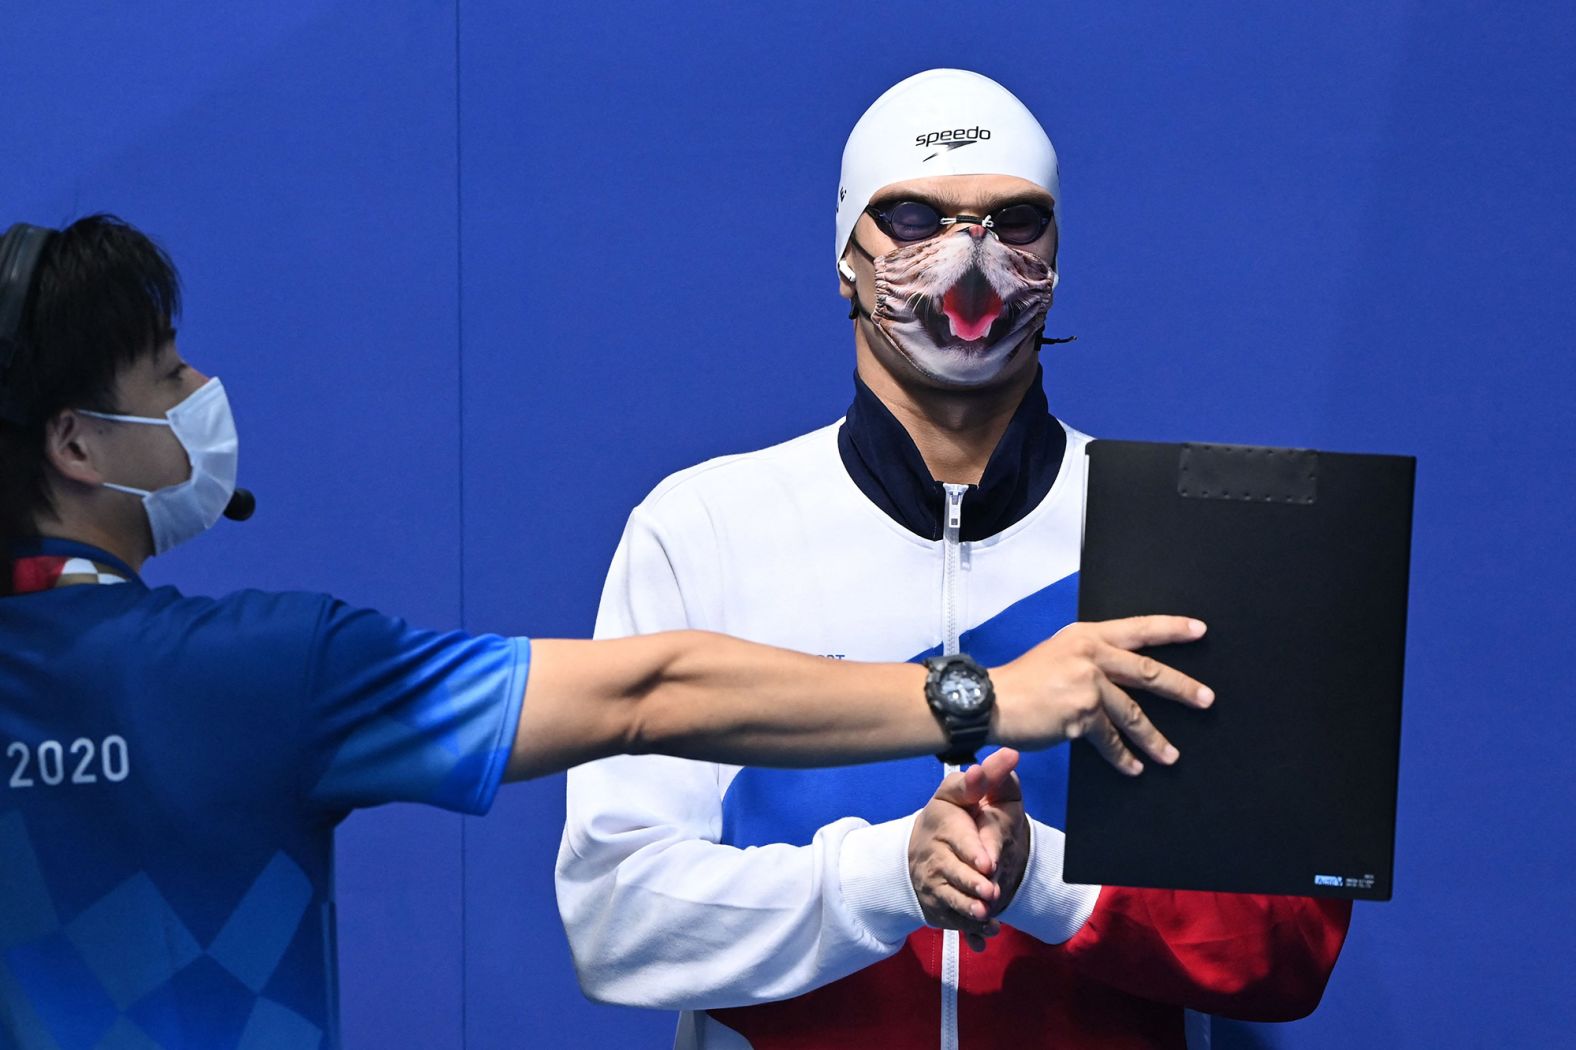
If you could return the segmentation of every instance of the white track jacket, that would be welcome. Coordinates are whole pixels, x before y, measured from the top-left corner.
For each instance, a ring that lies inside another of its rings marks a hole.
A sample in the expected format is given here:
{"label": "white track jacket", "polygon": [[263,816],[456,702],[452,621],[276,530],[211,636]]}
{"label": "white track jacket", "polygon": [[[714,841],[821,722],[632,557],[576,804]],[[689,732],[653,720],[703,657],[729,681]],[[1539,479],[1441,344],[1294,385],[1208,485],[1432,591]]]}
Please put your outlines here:
{"label": "white track jacket", "polygon": [[[1031,855],[1021,886],[1001,918],[1007,929],[976,955],[953,933],[926,928],[907,871],[907,847],[914,817],[945,774],[938,760],[922,758],[827,770],[770,770],[649,756],[610,758],[570,771],[567,820],[557,866],[557,895],[582,986],[594,1000],[682,1011],[676,1046],[709,1050],[826,1048],[1179,1047],[1207,1044],[1207,1018],[1185,1016],[1185,1008],[1267,1020],[1301,1016],[1317,1003],[1345,933],[1349,906],[1342,902],[1078,886],[1061,880],[1063,834],[1051,824],[1065,811],[1066,746],[1023,757],[1019,770],[1032,829]],[[669,477],[632,513],[606,582],[595,634],[604,638],[683,628],[706,629],[836,659],[894,661],[962,650],[989,666],[1009,661],[1075,619],[1086,441],[1050,416],[1038,385],[1026,398],[978,488],[935,484],[897,422],[861,383],[847,420],[764,451],[716,459]]]}

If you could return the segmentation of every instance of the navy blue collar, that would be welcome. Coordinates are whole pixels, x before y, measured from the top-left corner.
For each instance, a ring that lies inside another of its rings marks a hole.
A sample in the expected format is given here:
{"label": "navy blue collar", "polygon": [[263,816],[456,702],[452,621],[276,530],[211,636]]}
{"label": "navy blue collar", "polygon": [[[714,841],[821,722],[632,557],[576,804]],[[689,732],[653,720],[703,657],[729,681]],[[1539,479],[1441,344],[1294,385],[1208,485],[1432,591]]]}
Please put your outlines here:
{"label": "navy blue collar", "polygon": [[73,540],[50,537],[35,536],[20,540],[13,544],[10,552],[13,560],[34,556],[52,556],[82,558],[116,569],[128,582],[141,583],[140,576],[118,557],[104,550],[88,544]]}
{"label": "navy blue collar", "polygon": [[[943,537],[945,490],[932,476],[910,435],[892,413],[856,374],[854,400],[838,433],[838,447],[845,469],[864,495],[907,530],[935,541]],[[1039,374],[1015,412],[986,467],[979,486],[970,486],[962,505],[960,538],[969,543],[997,534],[1021,520],[1043,500],[1056,480],[1066,447],[1066,432],[1050,413]]]}

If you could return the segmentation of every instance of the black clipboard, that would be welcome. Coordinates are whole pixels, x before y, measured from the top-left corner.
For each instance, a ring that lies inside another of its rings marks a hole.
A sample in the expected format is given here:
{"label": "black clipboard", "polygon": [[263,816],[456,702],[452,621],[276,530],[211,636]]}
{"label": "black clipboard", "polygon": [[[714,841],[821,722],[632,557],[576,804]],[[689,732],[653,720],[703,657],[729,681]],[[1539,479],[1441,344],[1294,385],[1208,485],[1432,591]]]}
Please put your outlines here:
{"label": "black clipboard", "polygon": [[1080,620],[1102,620],[1149,613],[1177,613],[1203,619],[1210,631],[1199,643],[1156,648],[1150,654],[1213,687],[1218,700],[1203,711],[1140,693],[1134,696],[1183,755],[1172,768],[1150,761],[1137,779],[1118,774],[1091,746],[1073,747],[1070,758],[1064,875],[1068,882],[1388,901],[1391,893],[1415,458],[1240,446],[1102,441],[1090,443],[1079,599]]}

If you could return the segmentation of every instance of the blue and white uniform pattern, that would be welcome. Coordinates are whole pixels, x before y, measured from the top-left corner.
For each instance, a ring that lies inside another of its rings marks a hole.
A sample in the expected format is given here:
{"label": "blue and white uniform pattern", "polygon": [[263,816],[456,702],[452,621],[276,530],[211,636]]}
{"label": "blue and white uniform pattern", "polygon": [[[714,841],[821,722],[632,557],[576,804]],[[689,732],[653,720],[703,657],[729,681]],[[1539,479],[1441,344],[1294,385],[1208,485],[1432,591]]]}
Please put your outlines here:
{"label": "blue and white uniform pattern", "polygon": [[[123,585],[64,587],[0,599],[0,747],[5,748],[0,801],[0,1047],[69,1049],[222,1047],[244,1050],[306,1050],[337,1045],[332,829],[353,809],[402,799],[478,814],[490,807],[512,747],[529,665],[527,640],[424,631],[322,595],[243,592],[220,599],[186,597],[172,588],[150,589],[127,568]],[[115,563],[104,551],[47,540],[42,551]]]}

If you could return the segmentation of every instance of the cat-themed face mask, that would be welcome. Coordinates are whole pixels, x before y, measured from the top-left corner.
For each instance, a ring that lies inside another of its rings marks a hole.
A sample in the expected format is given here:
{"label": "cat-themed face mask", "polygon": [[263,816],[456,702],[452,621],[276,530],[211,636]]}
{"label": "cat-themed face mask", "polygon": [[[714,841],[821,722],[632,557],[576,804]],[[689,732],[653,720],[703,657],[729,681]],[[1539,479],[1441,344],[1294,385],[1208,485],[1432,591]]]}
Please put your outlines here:
{"label": "cat-themed face mask", "polygon": [[994,380],[1038,334],[1051,303],[1058,276],[1043,259],[1003,242],[986,224],[993,220],[959,217],[958,231],[899,246],[878,256],[870,254],[854,236],[849,243],[874,264],[874,304],[868,306],[855,286],[855,308],[898,353],[931,379],[953,385],[977,386]]}

